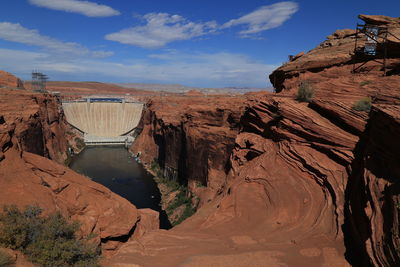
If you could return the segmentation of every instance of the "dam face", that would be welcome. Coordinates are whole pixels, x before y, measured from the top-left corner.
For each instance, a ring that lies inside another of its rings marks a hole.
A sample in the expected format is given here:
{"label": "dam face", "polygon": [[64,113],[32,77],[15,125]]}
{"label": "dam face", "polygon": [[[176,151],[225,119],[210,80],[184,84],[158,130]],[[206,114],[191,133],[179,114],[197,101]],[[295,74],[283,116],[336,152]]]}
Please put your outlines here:
{"label": "dam face", "polygon": [[77,102],[63,102],[62,104],[66,120],[74,127],[85,133],[85,139],[91,139],[100,143],[105,143],[107,139],[116,141],[124,142],[124,136],[136,128],[140,120],[143,108],[143,103],[138,103],[105,101],[99,102],[91,101]]}

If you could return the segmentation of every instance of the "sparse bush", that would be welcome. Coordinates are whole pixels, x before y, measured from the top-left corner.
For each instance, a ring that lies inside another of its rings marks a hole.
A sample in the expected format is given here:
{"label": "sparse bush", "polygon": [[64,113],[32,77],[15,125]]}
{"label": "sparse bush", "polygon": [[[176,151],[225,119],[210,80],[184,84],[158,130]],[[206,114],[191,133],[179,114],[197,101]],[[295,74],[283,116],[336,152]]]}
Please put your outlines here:
{"label": "sparse bush", "polygon": [[359,100],[355,103],[354,104],[352,108],[357,111],[370,111],[371,107],[371,103],[372,101],[370,97],[366,97]]}
{"label": "sparse bush", "polygon": [[310,102],[314,95],[314,90],[309,82],[301,82],[300,87],[299,85],[298,91],[296,97],[297,100],[301,102]]}
{"label": "sparse bush", "polygon": [[361,81],[359,84],[361,87],[367,85],[371,83],[372,82],[367,80],[365,81]]}
{"label": "sparse bush", "polygon": [[196,183],[196,187],[201,188],[203,188],[207,186],[202,183],[198,181]]}
{"label": "sparse bush", "polygon": [[0,251],[0,266],[2,267],[6,267],[10,266],[14,264],[14,260],[12,256],[2,251]]}
{"label": "sparse bush", "polygon": [[0,215],[0,244],[6,247],[13,249],[23,249],[25,248],[36,239],[39,233],[40,226],[43,224],[43,219],[38,218],[42,211],[39,207],[28,206],[22,213],[17,207],[13,205],[11,206],[5,206],[3,209],[3,214]]}
{"label": "sparse bush", "polygon": [[157,161],[155,160],[153,160],[151,164],[150,169],[154,172],[155,176],[155,178],[160,179],[164,179],[161,169]]}
{"label": "sparse bush", "polygon": [[45,267],[72,266],[98,266],[98,253],[95,246],[84,243],[76,239],[75,232],[79,227],[78,223],[67,223],[60,213],[53,214],[46,218],[40,217],[42,210],[37,207],[28,206],[22,213],[16,206],[4,206],[3,213],[0,217],[0,243],[9,248],[21,250],[32,262]]}
{"label": "sparse bush", "polygon": [[75,139],[76,147],[79,149],[81,149],[85,147],[84,139],[83,141],[81,138],[77,137]]}
{"label": "sparse bush", "polygon": [[155,159],[151,164],[150,168],[155,174],[154,180],[160,184],[164,184],[168,188],[168,192],[173,192],[177,191],[180,192],[176,195],[174,200],[170,202],[165,210],[168,216],[171,216],[175,210],[184,205],[184,210],[180,216],[175,221],[171,221],[171,224],[174,226],[179,224],[187,218],[194,214],[196,212],[196,208],[192,206],[192,198],[188,192],[187,187],[181,185],[176,181],[167,178],[163,176],[162,171],[159,165]]}

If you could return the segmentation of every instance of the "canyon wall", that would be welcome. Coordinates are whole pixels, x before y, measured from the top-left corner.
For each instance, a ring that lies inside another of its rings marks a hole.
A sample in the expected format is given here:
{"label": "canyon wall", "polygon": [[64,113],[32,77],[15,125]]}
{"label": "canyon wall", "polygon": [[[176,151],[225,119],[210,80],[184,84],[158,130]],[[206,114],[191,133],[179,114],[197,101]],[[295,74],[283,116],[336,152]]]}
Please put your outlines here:
{"label": "canyon wall", "polygon": [[[154,160],[158,161],[168,176],[188,183],[191,190],[203,196],[200,208],[196,214],[166,233],[154,232],[144,235],[141,240],[126,243],[112,260],[111,267],[132,262],[146,266],[159,263],[164,266],[180,265],[184,266],[225,265],[245,266],[249,263],[272,266],[392,266],[399,263],[398,167],[399,101],[400,76],[397,71],[400,65],[398,49],[390,49],[387,60],[388,76],[383,76],[382,64],[354,56],[355,31],[351,30],[338,30],[314,50],[299,55],[272,73],[270,78],[278,94],[263,93],[244,96],[233,103],[228,99],[214,107],[211,99],[204,102],[201,98],[174,98],[154,99],[145,114],[142,133],[132,149],[148,164]],[[395,33],[400,29],[400,19],[379,16],[359,16],[367,22],[387,26]],[[314,91],[314,96],[309,103],[295,100],[297,90],[302,82],[307,82]],[[371,112],[354,110],[354,105],[363,97],[370,97],[373,106]],[[360,73],[352,74],[354,60],[359,64],[367,61]],[[199,189],[191,185],[190,180],[199,182],[208,187]],[[202,162],[197,173],[187,171],[198,162]],[[389,48],[396,48],[398,43],[391,38]],[[226,118],[215,128],[218,118]],[[214,116],[219,108],[224,115]],[[223,138],[216,138],[214,132]],[[196,119],[201,114],[202,119]]]}
{"label": "canyon wall", "polygon": [[11,74],[7,72],[0,70],[0,88],[3,87],[7,87],[17,89],[24,89],[24,85],[22,81],[18,78]]}
{"label": "canyon wall", "polygon": [[244,109],[243,97],[206,97],[166,97],[162,98],[154,97],[145,109],[141,127],[142,131],[131,149],[135,154],[139,153],[142,162],[149,166],[155,161],[163,170],[165,176],[175,180],[195,190],[196,187],[200,190],[206,186],[208,196],[204,196],[207,200],[215,197],[215,193],[220,190],[225,181],[226,174],[229,169],[229,156],[234,146],[234,141],[239,129],[240,116]]}
{"label": "canyon wall", "polygon": [[[146,211],[137,210],[130,202],[115,194],[105,187],[94,182],[62,165],[67,158],[67,132],[69,128],[65,125],[64,117],[59,100],[55,96],[7,87],[0,90],[0,206],[14,204],[21,208],[27,205],[37,205],[44,209],[45,215],[59,210],[66,219],[79,222],[81,226],[79,236],[85,237],[92,233],[96,236],[93,241],[102,247],[103,255],[107,255],[132,236],[137,226],[143,232],[154,227],[151,217],[159,218],[157,212],[153,214]],[[151,227],[146,221],[151,222]],[[137,237],[141,233],[136,233]]]}
{"label": "canyon wall", "polygon": [[400,135],[400,105],[375,105],[371,111],[366,130],[362,136],[355,150],[356,157],[352,164],[352,169],[346,190],[346,221],[344,229],[350,262],[359,266],[396,266],[400,261],[400,240],[399,236],[400,202],[399,194],[400,190],[400,165],[400,143],[398,139]]}
{"label": "canyon wall", "polygon": [[[29,92],[24,90],[13,90],[4,88],[0,92],[0,102],[1,118],[3,130],[4,145],[8,147],[12,144],[17,147],[22,151],[30,152],[56,161],[63,164],[67,158],[67,141],[65,138],[65,128],[64,120],[59,101],[54,97],[38,93]],[[7,147],[3,147],[3,152]]]}

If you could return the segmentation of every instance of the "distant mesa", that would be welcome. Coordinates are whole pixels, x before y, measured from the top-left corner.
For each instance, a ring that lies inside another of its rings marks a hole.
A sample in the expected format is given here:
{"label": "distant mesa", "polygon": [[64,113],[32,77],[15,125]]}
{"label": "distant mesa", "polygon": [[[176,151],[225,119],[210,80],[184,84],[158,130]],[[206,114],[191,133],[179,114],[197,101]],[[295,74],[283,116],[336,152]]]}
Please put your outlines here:
{"label": "distant mesa", "polygon": [[190,96],[204,96],[204,93],[199,91],[200,90],[191,90],[187,92],[186,91],[185,95]]}
{"label": "distant mesa", "polygon": [[16,88],[21,89],[25,89],[22,80],[21,80],[15,76],[10,73],[0,70],[0,87]]}

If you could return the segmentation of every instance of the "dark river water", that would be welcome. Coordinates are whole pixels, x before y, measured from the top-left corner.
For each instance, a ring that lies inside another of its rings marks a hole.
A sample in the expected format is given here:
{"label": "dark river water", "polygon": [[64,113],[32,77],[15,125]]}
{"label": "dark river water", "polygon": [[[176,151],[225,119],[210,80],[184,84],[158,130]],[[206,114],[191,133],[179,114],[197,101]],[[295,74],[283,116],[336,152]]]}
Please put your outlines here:
{"label": "dark river water", "polygon": [[123,197],[132,203],[138,208],[149,208],[160,212],[160,227],[166,229],[170,228],[170,224],[164,212],[160,208],[160,193],[153,179],[153,176],[146,171],[141,164],[137,163],[125,147],[117,147],[109,146],[105,147],[99,146],[94,147],[88,147],[78,155],[73,158],[69,167],[77,172],[89,177],[94,181],[107,187],[115,193]]}

